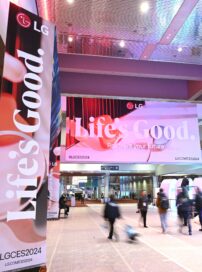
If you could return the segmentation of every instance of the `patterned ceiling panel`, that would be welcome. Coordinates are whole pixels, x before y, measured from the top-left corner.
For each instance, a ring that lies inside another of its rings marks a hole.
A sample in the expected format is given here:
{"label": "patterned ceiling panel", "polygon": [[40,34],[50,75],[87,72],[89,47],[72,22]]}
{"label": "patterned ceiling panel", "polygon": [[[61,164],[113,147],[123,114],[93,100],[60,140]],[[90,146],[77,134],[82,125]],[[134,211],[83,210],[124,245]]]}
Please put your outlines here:
{"label": "patterned ceiling panel", "polygon": [[179,31],[176,36],[172,42],[174,44],[182,45],[198,46],[202,46],[202,1],[199,1],[198,3],[186,20],[182,27]]}
{"label": "patterned ceiling panel", "polygon": [[[202,59],[202,47],[192,47],[184,46],[180,47],[176,46],[169,46],[169,55],[167,45],[158,45],[153,53],[150,58],[150,60],[154,60],[170,62],[189,63],[195,64],[199,64],[199,66],[202,62],[201,57]],[[180,52],[177,50],[181,50],[179,49],[182,48],[182,51]]]}
{"label": "patterned ceiling panel", "polygon": [[[54,0],[50,1],[46,0],[38,0],[39,11],[41,16],[54,22],[57,26],[58,40],[58,51],[64,53],[74,53],[96,55],[102,55],[115,57],[130,58],[138,60],[163,61],[198,64],[202,65],[202,0]],[[141,12],[141,6],[143,4],[148,7],[148,12]]]}

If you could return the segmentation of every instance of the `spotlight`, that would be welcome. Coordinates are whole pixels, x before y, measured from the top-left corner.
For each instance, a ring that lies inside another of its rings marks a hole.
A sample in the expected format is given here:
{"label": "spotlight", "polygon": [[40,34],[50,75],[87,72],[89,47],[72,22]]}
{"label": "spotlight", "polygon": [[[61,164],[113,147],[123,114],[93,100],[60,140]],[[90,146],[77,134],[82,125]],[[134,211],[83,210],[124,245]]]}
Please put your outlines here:
{"label": "spotlight", "polygon": [[149,8],[149,3],[145,1],[146,2],[144,2],[140,5],[140,9],[142,13],[147,13],[150,7]]}
{"label": "spotlight", "polygon": [[67,0],[68,4],[73,4],[74,2],[74,0]]}
{"label": "spotlight", "polygon": [[125,41],[123,40],[121,40],[119,44],[120,47],[123,48],[125,47]]}
{"label": "spotlight", "polygon": [[68,41],[69,43],[73,42],[73,37],[72,36],[68,36]]}

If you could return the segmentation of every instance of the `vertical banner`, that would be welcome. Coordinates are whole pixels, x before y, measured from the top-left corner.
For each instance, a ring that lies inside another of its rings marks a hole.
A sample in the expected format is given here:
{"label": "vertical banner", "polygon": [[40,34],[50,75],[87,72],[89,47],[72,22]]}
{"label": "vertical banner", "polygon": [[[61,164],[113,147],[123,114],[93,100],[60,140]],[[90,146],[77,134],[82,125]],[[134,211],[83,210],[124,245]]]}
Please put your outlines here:
{"label": "vertical banner", "polygon": [[0,196],[0,242],[1,246],[0,251],[0,271],[13,271],[19,269],[23,269],[43,265],[46,261],[46,225],[47,203],[47,177],[49,161],[50,130],[52,78],[54,31],[54,26],[41,18],[13,4],[10,4],[3,72],[3,78],[1,86],[0,107],[0,151],[1,155],[0,160],[1,185]]}
{"label": "vertical banner", "polygon": [[60,168],[59,170],[60,162],[60,137],[61,115],[61,99],[59,79],[59,67],[58,63],[57,44],[56,32],[55,30],[54,43],[54,56],[53,75],[52,94],[51,117],[50,145],[50,162],[49,167],[48,190],[48,200],[47,219],[58,219],[59,211],[59,204],[60,182]]}

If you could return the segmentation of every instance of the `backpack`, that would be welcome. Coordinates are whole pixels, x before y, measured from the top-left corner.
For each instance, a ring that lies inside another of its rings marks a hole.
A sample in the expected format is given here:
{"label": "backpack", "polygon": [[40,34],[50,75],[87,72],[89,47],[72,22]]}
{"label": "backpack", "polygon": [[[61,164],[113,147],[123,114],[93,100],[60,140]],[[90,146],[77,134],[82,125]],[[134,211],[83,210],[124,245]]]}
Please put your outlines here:
{"label": "backpack", "polygon": [[164,195],[160,197],[160,207],[163,209],[168,209],[169,207],[169,201],[167,197],[167,196]]}
{"label": "backpack", "polygon": [[178,210],[181,212],[189,211],[191,208],[191,202],[188,195],[185,193],[183,192],[179,194],[177,198],[177,202]]}

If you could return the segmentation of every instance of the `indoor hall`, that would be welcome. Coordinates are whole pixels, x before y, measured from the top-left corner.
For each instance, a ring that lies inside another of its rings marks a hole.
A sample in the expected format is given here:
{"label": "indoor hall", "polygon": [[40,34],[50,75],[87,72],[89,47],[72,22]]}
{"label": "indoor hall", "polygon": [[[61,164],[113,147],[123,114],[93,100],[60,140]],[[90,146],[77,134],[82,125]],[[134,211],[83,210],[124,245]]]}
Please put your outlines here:
{"label": "indoor hall", "polygon": [[[77,271],[94,264],[97,250],[105,262],[103,269],[100,262],[91,269],[133,271],[133,249],[137,248],[138,264],[136,271],[141,271],[146,267],[149,272],[153,265],[156,270],[168,267],[174,271],[197,271],[196,264],[200,267],[200,257],[194,252],[196,248],[200,249],[201,236],[195,223],[192,236],[180,235],[172,220],[169,233],[155,236],[157,219],[160,227],[160,220],[155,215],[155,206],[149,206],[151,219],[148,229],[139,228],[136,201],[144,185],[150,184],[147,174],[152,174],[153,187],[148,187],[154,197],[161,184],[169,193],[169,197],[174,205],[175,190],[179,185],[172,173],[190,177],[190,186],[194,189],[193,179],[201,177],[202,147],[202,57],[202,19],[201,15],[202,0],[26,0],[5,0],[0,2],[0,142],[1,173],[0,208],[0,271],[46,271],[46,262],[49,268],[59,272],[65,267],[54,269],[54,264],[59,265],[64,261],[70,261],[65,266],[66,271],[77,268]],[[75,199],[81,196],[82,188],[64,188],[71,191],[72,201],[68,218],[57,220],[59,211],[59,198],[63,191],[61,176],[62,171],[75,172],[79,164],[81,172],[91,171],[104,172],[108,165],[117,167],[120,162],[120,171],[126,171],[129,163],[133,164],[130,171],[139,164],[143,164],[144,169],[136,168],[137,172],[151,171],[137,180],[126,178],[108,180],[109,174],[104,175],[102,182],[109,186],[97,186],[98,180],[86,180],[95,188],[86,191],[89,200],[77,207]],[[124,227],[126,222],[122,219],[117,226],[120,232],[120,242],[108,242],[106,230],[103,226],[101,194],[107,199],[111,192],[128,204],[119,203],[124,213],[126,220],[140,232],[139,243],[131,245],[125,241]],[[79,245],[91,240],[91,232],[97,234],[98,242],[89,250],[80,252]],[[63,231],[71,235],[65,245],[61,245]],[[57,251],[65,248],[63,258],[57,257]],[[172,204],[169,213],[171,218],[176,218]],[[152,171],[148,169],[152,163],[159,166]],[[85,170],[85,163],[91,164],[91,169]],[[76,255],[85,253],[84,258],[77,259]],[[175,170],[171,169],[172,164],[178,163]],[[69,240],[74,247],[70,252]],[[147,255],[150,265],[144,262]],[[167,237],[163,245],[161,237]],[[167,175],[163,180],[156,177]],[[97,225],[93,223],[92,218],[96,219]],[[79,228],[82,222],[85,228]],[[62,107],[65,100],[67,107]],[[169,184],[174,184],[174,191]],[[177,251],[183,252],[182,257]],[[48,245],[53,242],[53,248]],[[162,246],[158,252],[157,247]]]}
{"label": "indoor hall", "polygon": [[[48,221],[47,230],[47,266],[49,272],[67,272],[65,271],[75,272],[79,271],[83,272],[92,271],[99,272],[103,271],[126,272],[140,271],[159,272],[168,272],[172,271],[181,272],[197,272],[201,271],[202,262],[201,255],[202,248],[201,239],[202,233],[198,231],[199,227],[198,218],[192,219],[193,235],[189,236],[185,226],[183,230],[183,234],[178,232],[177,217],[176,212],[172,211],[168,211],[168,232],[162,235],[159,216],[156,207],[150,205],[148,212],[148,228],[146,229],[139,225],[139,214],[136,212],[138,207],[134,204],[120,204],[122,218],[116,221],[116,226],[119,236],[119,241],[113,240],[111,241],[107,239],[108,230],[105,229],[103,215],[103,204],[88,204],[87,207],[71,207],[68,218],[62,218],[58,221]],[[124,230],[126,224],[132,225],[140,235],[134,243],[129,243]]]}

